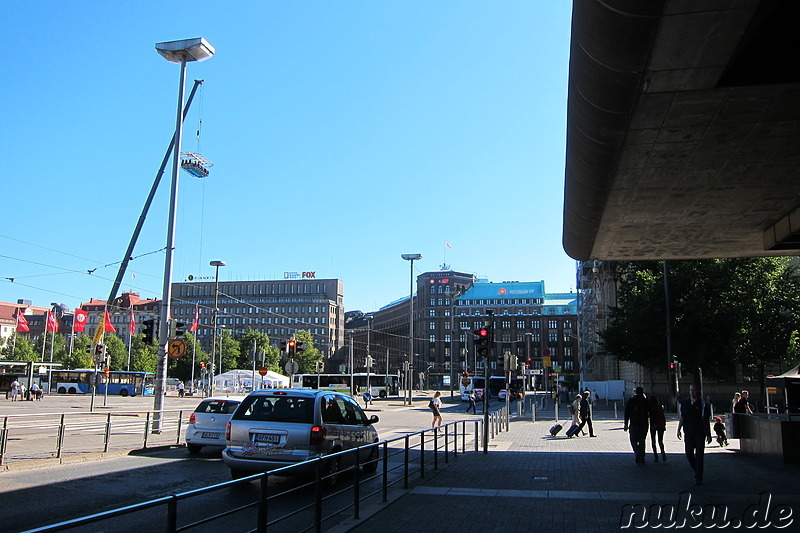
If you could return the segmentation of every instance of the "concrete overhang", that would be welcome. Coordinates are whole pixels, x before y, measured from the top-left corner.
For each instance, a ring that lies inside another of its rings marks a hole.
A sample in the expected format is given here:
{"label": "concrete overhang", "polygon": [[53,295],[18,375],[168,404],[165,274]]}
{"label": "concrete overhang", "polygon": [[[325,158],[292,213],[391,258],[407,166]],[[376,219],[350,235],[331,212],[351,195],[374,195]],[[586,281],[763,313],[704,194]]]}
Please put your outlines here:
{"label": "concrete overhang", "polygon": [[800,255],[800,46],[795,27],[800,17],[799,0],[573,0],[568,102],[563,245],[569,256],[581,260],[637,260]]}

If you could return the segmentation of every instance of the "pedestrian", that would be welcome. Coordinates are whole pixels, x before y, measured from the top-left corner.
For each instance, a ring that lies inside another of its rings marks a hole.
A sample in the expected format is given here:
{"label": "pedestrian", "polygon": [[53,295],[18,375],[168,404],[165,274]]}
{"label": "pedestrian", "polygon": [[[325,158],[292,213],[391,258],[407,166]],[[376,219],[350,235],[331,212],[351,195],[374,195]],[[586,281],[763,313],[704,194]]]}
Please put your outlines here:
{"label": "pedestrian", "polygon": [[644,393],[644,389],[640,386],[634,389],[634,396],[627,401],[626,405],[624,419],[624,431],[628,431],[631,446],[635,455],[635,462],[638,464],[645,464],[646,443],[646,439],[648,432],[650,407]]}
{"label": "pedestrian", "polygon": [[15,401],[17,400],[17,396],[20,390],[20,384],[16,379],[10,384],[10,389],[11,401]]}
{"label": "pedestrian", "polygon": [[749,402],[749,393],[746,389],[741,392],[740,398],[734,407],[734,413],[745,414],[753,414],[752,408]]}
{"label": "pedestrian", "polygon": [[31,399],[34,400],[40,400],[41,398],[41,390],[39,386],[35,382],[31,385],[30,389]]}
{"label": "pedestrian", "polygon": [[692,384],[689,389],[690,396],[682,401],[680,407],[680,419],[677,431],[677,437],[681,441],[681,430],[684,430],[684,444],[686,457],[694,472],[695,485],[703,485],[704,455],[705,443],[711,443],[710,408],[707,402],[700,397],[698,385]]}
{"label": "pedestrian", "polygon": [[589,437],[596,437],[593,430],[590,405],[590,393],[588,390],[584,392],[579,405],[579,414],[581,421],[578,431],[583,432],[584,426],[588,425],[589,433]]}
{"label": "pedestrian", "polygon": [[432,428],[441,425],[442,421],[442,417],[440,412],[441,406],[441,400],[440,398],[441,394],[438,390],[434,395],[433,399],[429,402],[429,406],[432,410],[433,414]]}
{"label": "pedestrian", "polygon": [[593,392],[592,399],[593,397],[592,406],[595,407],[596,407],[599,399],[599,395],[597,393],[595,389]]}
{"label": "pedestrian", "polygon": [[184,385],[182,381],[179,381],[177,385],[178,394],[180,398],[183,398],[185,393],[184,389]]}
{"label": "pedestrian", "polygon": [[477,414],[476,411],[476,398],[474,390],[469,391],[468,400],[469,403],[466,412],[469,413],[471,409],[474,413],[472,414]]}
{"label": "pedestrian", "polygon": [[733,398],[731,402],[731,407],[730,411],[731,413],[735,412],[736,406],[740,399],[741,399],[741,395],[740,392],[735,392]]}
{"label": "pedestrian", "polygon": [[[582,400],[583,396],[581,394],[577,394],[573,402],[568,405],[568,411],[572,419],[572,426],[579,426],[579,420],[580,404]],[[585,431],[581,431],[582,435],[586,435]]]}
{"label": "pedestrian", "polygon": [[651,407],[650,416],[650,430],[651,442],[654,455],[654,461],[658,462],[659,458],[657,443],[660,447],[662,459],[665,463],[667,459],[664,446],[663,438],[666,428],[665,408],[654,394],[649,397]]}

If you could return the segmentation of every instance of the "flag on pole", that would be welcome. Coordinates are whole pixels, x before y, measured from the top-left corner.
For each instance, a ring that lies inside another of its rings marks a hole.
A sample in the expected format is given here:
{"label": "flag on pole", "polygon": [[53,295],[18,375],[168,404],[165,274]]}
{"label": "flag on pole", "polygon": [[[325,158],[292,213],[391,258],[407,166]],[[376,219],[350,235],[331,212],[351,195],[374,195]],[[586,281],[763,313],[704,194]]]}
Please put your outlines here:
{"label": "flag on pole", "polygon": [[30,331],[27,320],[24,315],[21,309],[18,308],[16,313],[17,323],[17,331]]}
{"label": "flag on pole", "polygon": [[445,242],[445,246],[448,248],[452,248],[452,245],[449,243]]}
{"label": "flag on pole", "polygon": [[45,332],[54,332],[52,333],[58,332],[58,322],[56,317],[54,313],[48,311],[47,313],[46,328]]}
{"label": "flag on pole", "polygon": [[131,306],[130,313],[129,332],[131,335],[135,334],[136,330],[136,326],[134,312],[133,308]]}
{"label": "flag on pole", "polygon": [[107,308],[105,309],[104,320],[104,330],[105,332],[109,332],[116,333],[116,330],[111,321]]}
{"label": "flag on pole", "polygon": [[199,306],[196,305],[195,314],[193,322],[189,329],[190,332],[196,332],[198,328],[199,318]]}
{"label": "flag on pole", "polygon": [[85,328],[88,317],[88,313],[81,309],[75,309],[73,323],[73,328],[74,332],[85,332]]}

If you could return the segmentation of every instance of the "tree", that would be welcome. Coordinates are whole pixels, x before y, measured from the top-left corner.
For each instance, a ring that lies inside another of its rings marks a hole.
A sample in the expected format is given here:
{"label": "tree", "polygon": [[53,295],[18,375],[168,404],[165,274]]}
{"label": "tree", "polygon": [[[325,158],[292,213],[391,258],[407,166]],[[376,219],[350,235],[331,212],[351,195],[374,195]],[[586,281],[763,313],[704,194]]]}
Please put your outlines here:
{"label": "tree", "polygon": [[59,334],[47,333],[39,336],[34,343],[34,349],[38,355],[35,359],[30,359],[35,361],[40,360],[49,361],[51,352],[53,361],[57,361],[63,357],[65,352],[65,339],[63,335]]}
{"label": "tree", "polygon": [[[751,368],[762,368],[766,365],[793,359],[792,336],[800,315],[800,278],[785,258],[738,258],[692,261],[669,261],[669,279],[673,353],[692,370],[702,368],[707,377],[732,378],[735,361]],[[610,325],[601,335],[604,349],[623,360],[632,361],[650,368],[666,368],[666,312],[663,270],[663,262],[617,263],[615,273],[618,282],[618,306],[611,309]]]}
{"label": "tree", "polygon": [[305,330],[298,330],[294,336],[297,341],[303,343],[303,351],[296,354],[295,360],[298,364],[298,373],[302,374],[315,372],[315,366],[316,362],[322,361],[322,355],[313,343],[313,337],[309,331]]}
{"label": "tree", "polygon": [[122,371],[127,370],[128,354],[127,346],[121,338],[112,334],[105,334],[103,342],[106,346],[106,351],[110,364],[109,369],[116,371]]}
{"label": "tree", "polygon": [[92,342],[91,338],[85,335],[78,335],[73,339],[72,354],[70,355],[68,351],[64,353],[63,357],[58,360],[62,363],[64,369],[93,368],[93,355],[89,353],[91,348]]}
{"label": "tree", "polygon": [[150,372],[155,373],[158,363],[158,358],[157,347],[149,345],[144,343],[144,338],[143,334],[138,334],[133,336],[133,342],[131,352],[131,371]]}
{"label": "tree", "polygon": [[255,343],[257,356],[256,367],[261,367],[262,361],[259,352],[264,352],[264,358],[263,364],[269,369],[275,371],[280,371],[280,354],[279,349],[270,346],[270,339],[267,334],[258,332],[249,327],[238,339],[239,345],[240,355],[238,363],[240,369],[246,369],[252,366],[253,362],[250,358]]}
{"label": "tree", "polygon": [[239,343],[234,339],[228,330],[222,329],[217,342],[220,343],[217,356],[221,362],[220,368],[215,371],[217,375],[233,369],[237,369],[237,365],[240,355]]}
{"label": "tree", "polygon": [[40,354],[35,351],[34,347],[28,339],[24,336],[19,336],[15,331],[9,338],[4,348],[0,351],[5,359],[17,361],[36,361],[40,360]]}

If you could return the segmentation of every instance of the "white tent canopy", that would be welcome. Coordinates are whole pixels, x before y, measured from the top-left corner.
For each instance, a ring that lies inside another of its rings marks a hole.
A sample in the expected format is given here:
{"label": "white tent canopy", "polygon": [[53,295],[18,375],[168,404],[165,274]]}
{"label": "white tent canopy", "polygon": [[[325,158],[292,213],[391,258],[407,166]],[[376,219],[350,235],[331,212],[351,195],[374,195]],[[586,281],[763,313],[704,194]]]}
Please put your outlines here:
{"label": "white tent canopy", "polygon": [[[253,374],[252,370],[232,370],[218,375],[213,378],[213,386],[216,392],[240,393],[253,390]],[[290,378],[269,370],[263,378],[256,370],[255,375],[255,388],[273,388],[290,387]]]}

